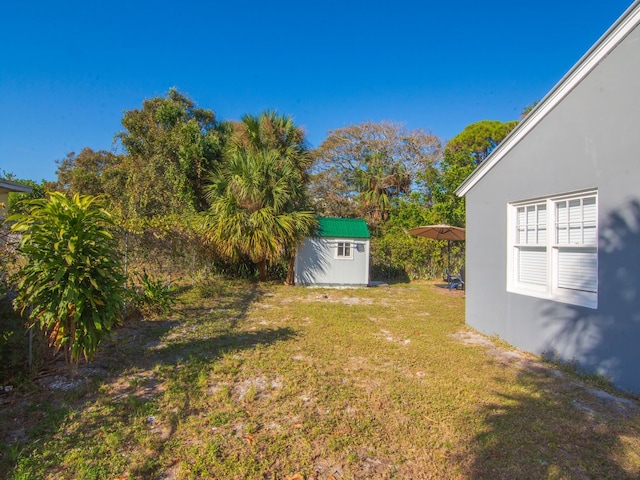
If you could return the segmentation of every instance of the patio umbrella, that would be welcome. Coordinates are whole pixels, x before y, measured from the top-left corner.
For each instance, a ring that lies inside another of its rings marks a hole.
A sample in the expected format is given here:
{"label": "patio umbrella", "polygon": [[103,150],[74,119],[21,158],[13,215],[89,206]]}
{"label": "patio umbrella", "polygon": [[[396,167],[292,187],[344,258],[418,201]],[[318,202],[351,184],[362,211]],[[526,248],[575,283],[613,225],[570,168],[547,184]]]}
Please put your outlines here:
{"label": "patio umbrella", "polygon": [[458,241],[465,240],[465,229],[463,228],[443,224],[435,225],[421,226],[409,230],[409,233],[413,235],[438,240]]}
{"label": "patio umbrella", "polygon": [[421,226],[409,230],[409,233],[413,235],[438,240],[448,240],[448,267],[450,271],[450,251],[451,241],[460,241],[465,240],[465,230],[464,228],[443,224],[435,225]]}

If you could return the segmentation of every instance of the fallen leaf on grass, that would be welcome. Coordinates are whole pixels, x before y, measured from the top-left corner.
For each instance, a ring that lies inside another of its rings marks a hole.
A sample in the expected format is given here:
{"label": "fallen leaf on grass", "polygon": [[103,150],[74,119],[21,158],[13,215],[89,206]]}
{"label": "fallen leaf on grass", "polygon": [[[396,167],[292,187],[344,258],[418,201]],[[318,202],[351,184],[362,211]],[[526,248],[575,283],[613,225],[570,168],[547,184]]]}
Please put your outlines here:
{"label": "fallen leaf on grass", "polygon": [[254,435],[253,435],[250,434],[245,437],[247,442],[249,445],[253,445],[254,441]]}
{"label": "fallen leaf on grass", "polygon": [[304,480],[304,477],[299,473],[297,473],[291,476],[286,477],[286,480]]}

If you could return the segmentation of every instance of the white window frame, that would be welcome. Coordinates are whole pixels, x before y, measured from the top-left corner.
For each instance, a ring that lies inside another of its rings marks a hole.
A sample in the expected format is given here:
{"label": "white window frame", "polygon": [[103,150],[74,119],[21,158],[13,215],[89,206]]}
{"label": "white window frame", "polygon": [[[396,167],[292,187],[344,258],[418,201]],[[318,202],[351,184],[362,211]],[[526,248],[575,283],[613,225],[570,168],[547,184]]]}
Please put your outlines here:
{"label": "white window frame", "polygon": [[[336,246],[334,254],[334,258],[340,260],[353,260],[353,251],[356,246],[354,241],[348,240],[341,240],[336,242]],[[344,255],[344,249],[348,248],[349,255]],[[340,253],[342,247],[343,254]]]}
{"label": "white window frame", "polygon": [[[521,201],[508,204],[508,214],[507,291],[596,309],[598,301],[598,201],[597,189]],[[529,252],[533,267],[524,271],[520,269],[519,259],[523,252]],[[569,286],[579,278],[585,278],[584,286]],[[590,271],[591,275],[580,277],[580,272],[576,273],[573,269]],[[560,257],[563,252],[568,254],[564,264],[560,265]],[[539,215],[538,210],[546,212],[546,215]]]}

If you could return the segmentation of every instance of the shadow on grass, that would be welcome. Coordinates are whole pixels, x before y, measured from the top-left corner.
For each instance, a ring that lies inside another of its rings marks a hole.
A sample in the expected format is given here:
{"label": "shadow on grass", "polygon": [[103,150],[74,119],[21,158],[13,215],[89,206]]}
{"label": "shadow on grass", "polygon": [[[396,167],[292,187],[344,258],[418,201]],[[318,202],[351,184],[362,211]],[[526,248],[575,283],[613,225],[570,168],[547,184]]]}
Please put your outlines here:
{"label": "shadow on grass", "polygon": [[216,345],[229,345],[236,341],[238,349],[242,347],[238,330],[252,305],[258,301],[264,293],[258,284],[248,283],[219,290],[215,298],[193,299],[186,303],[178,304],[170,319],[156,319],[128,322],[114,332],[114,340],[104,345],[94,364],[107,370],[114,375],[130,367],[151,368],[155,365],[174,363],[194,355],[215,356]]}
{"label": "shadow on grass", "polygon": [[452,288],[451,289],[448,283],[435,283],[434,286],[440,289],[444,289],[452,291],[457,291],[464,292],[464,288],[460,287]]}
{"label": "shadow on grass", "polygon": [[562,478],[635,479],[640,478],[640,470],[629,472],[620,465],[621,461],[630,455],[620,439],[625,437],[638,438],[638,424],[628,420],[633,416],[637,416],[637,408],[634,404],[614,401],[614,397],[604,399],[565,378],[551,374],[525,370],[519,375],[517,391],[536,393],[498,393],[501,401],[484,405],[478,413],[485,418],[486,429],[475,437],[472,449],[474,459],[468,473],[471,479],[513,479]]}
{"label": "shadow on grass", "polygon": [[[208,378],[208,372],[215,367],[219,358],[227,354],[291,339],[296,335],[292,328],[266,328],[258,330],[243,330],[243,323],[250,308],[264,294],[257,284],[249,284],[226,290],[217,299],[203,299],[198,305],[178,308],[174,318],[129,322],[115,332],[115,338],[102,347],[96,360],[80,368],[80,375],[85,377],[77,386],[69,390],[45,389],[12,410],[11,417],[16,419],[14,431],[0,435],[0,478],[54,478],[68,459],[69,451],[79,451],[71,472],[65,472],[59,478],[112,478],[115,472],[127,471],[136,478],[155,478],[166,465],[162,459],[181,419],[195,414],[206,405],[207,387],[198,383],[200,378]],[[133,448],[134,453],[122,454],[121,444],[138,445],[140,434],[145,448]],[[149,433],[155,427],[154,414],[163,416],[161,432]]]}

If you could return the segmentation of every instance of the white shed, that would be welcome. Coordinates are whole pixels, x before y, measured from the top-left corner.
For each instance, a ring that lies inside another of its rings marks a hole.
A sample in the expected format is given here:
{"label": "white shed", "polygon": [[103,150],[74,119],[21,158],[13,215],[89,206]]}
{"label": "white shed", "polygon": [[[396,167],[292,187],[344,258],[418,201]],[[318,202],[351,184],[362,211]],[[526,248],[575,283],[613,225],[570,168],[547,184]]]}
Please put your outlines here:
{"label": "white shed", "polygon": [[361,219],[339,218],[318,218],[319,226],[315,236],[306,238],[298,250],[295,263],[295,285],[336,286],[368,286],[369,279],[370,234],[365,221]]}

